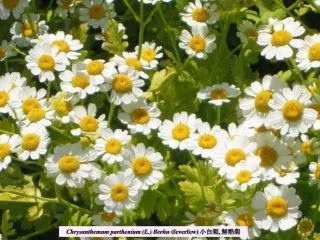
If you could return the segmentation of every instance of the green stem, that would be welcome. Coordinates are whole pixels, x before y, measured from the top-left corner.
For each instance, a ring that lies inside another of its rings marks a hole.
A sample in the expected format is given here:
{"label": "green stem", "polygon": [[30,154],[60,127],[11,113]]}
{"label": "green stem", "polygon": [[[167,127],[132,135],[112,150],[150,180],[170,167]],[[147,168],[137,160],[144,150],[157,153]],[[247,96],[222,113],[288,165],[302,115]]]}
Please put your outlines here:
{"label": "green stem", "polygon": [[129,10],[132,14],[138,23],[139,21],[140,23],[140,20],[137,14],[133,9],[130,4],[129,4],[127,0],[123,0],[123,1]]}
{"label": "green stem", "polygon": [[[316,12],[319,12],[320,14],[320,7],[315,4],[313,0],[307,0],[308,3],[318,11]],[[299,0],[298,1],[299,3]]]}
{"label": "green stem", "polygon": [[234,55],[234,53],[240,49],[241,49],[241,48],[243,45],[243,43],[240,44],[229,53],[231,54],[228,54],[225,58],[221,60],[221,65],[233,55]]}
{"label": "green stem", "polygon": [[9,69],[7,60],[5,58],[4,63],[6,72],[9,72]]}
{"label": "green stem", "polygon": [[160,0],[157,4],[153,9],[149,16],[147,17],[145,21],[144,20],[145,25],[148,24],[151,19],[155,13],[160,7],[162,3],[163,0]]}
{"label": "green stem", "polygon": [[287,11],[290,12],[298,6],[301,2],[301,0],[297,0],[296,2],[291,5],[291,6],[287,8]]}
{"label": "green stem", "polygon": [[319,212],[320,204],[320,195],[318,192],[318,196],[316,202],[315,206],[316,204],[315,214],[313,219],[313,223],[316,225],[318,221]]}
{"label": "green stem", "polygon": [[115,108],[115,104],[113,103],[111,103],[110,106],[109,114],[107,124],[107,128],[110,128],[114,112]]}
{"label": "green stem", "polygon": [[32,233],[26,235],[20,238],[20,240],[28,240],[30,238],[46,232],[52,229],[52,228],[56,228],[60,225],[59,224],[58,222],[54,224],[47,227],[47,228],[36,231]]}
{"label": "green stem", "polygon": [[50,0],[49,4],[47,8],[47,12],[52,8],[53,2],[55,0]]}
{"label": "green stem", "polygon": [[11,44],[10,43],[10,47],[16,52],[24,57],[25,57],[27,56],[28,55],[18,49],[17,47]]}
{"label": "green stem", "polygon": [[47,202],[57,203],[57,199],[53,198],[46,198],[42,197],[34,196],[29,195],[22,192],[21,191],[9,190],[2,188],[0,188],[0,192],[10,193],[13,194],[29,198],[33,198],[39,200],[41,200]]}
{"label": "green stem", "polygon": [[221,113],[221,107],[223,106],[217,106],[216,117],[217,117],[216,121],[216,125],[220,125]]}
{"label": "green stem", "polygon": [[50,97],[51,87],[51,81],[48,81],[47,86],[47,92],[46,97],[47,101],[48,101]]}
{"label": "green stem", "polygon": [[144,21],[144,5],[143,0],[141,0],[140,3],[140,16],[139,20],[140,20],[139,38],[138,55],[139,56],[137,56],[140,61],[142,50],[143,39],[145,26]]}
{"label": "green stem", "polygon": [[50,126],[50,128],[64,136],[73,142],[75,142],[75,139],[74,139],[70,136],[61,130],[53,126]]}
{"label": "green stem", "polygon": [[11,132],[1,129],[0,128],[0,133],[11,135],[14,135],[16,133]]}
{"label": "green stem", "polygon": [[29,8],[26,12],[26,14],[28,21],[29,22],[33,37],[36,38],[37,36],[36,31],[34,27],[34,23],[32,21],[31,15],[29,11]]}
{"label": "green stem", "polygon": [[199,165],[199,163],[198,165],[194,156],[191,151],[188,151],[189,155],[191,159],[191,160],[196,168],[198,173],[198,177],[199,183],[201,187],[201,189],[203,201],[205,204],[206,200],[204,186],[204,184],[202,180],[201,168],[200,170]]}
{"label": "green stem", "polygon": [[276,234],[275,232],[275,235],[278,240],[282,240],[282,239],[281,235],[277,232]]}

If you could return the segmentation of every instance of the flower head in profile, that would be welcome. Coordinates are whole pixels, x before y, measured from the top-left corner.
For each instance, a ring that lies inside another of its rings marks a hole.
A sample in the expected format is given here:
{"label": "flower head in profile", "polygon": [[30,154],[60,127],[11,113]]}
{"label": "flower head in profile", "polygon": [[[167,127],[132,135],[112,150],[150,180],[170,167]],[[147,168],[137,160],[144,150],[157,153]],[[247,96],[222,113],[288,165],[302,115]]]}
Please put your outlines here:
{"label": "flower head in profile", "polygon": [[258,36],[258,30],[256,26],[251,22],[250,21],[246,21],[238,25],[238,32],[235,34],[241,39],[239,40],[243,43],[247,42],[251,39],[253,40],[257,40]]}
{"label": "flower head in profile", "polygon": [[11,14],[12,12],[13,17],[17,20],[20,16],[29,5],[30,0],[0,0],[0,18],[3,20],[7,20]]}
{"label": "flower head in profile", "polygon": [[320,34],[315,34],[311,36],[309,34],[305,37],[303,46],[298,50],[296,61],[298,64],[299,69],[303,71],[308,71],[311,69],[316,69],[320,68]]}

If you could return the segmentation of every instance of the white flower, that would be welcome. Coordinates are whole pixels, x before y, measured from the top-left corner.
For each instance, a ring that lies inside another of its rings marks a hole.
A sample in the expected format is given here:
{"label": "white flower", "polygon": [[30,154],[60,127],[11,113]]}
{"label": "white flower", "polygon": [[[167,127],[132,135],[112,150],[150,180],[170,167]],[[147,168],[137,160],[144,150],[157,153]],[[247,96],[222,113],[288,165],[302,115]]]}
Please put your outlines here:
{"label": "white flower", "polygon": [[196,114],[192,114],[188,116],[187,112],[182,112],[180,113],[175,113],[173,117],[173,121],[165,120],[159,128],[158,136],[163,140],[162,143],[169,146],[170,148],[175,149],[180,148],[178,149],[182,150],[186,149],[187,143],[190,139],[190,137],[196,130],[197,125],[201,123],[201,119],[196,118]]}
{"label": "white flower", "polygon": [[215,155],[217,150],[218,149],[223,145],[224,145],[227,140],[229,140],[229,136],[227,132],[224,130],[219,127],[221,126],[214,126],[212,129],[209,124],[210,123],[204,122],[204,123],[200,123],[197,127],[197,132],[191,135],[190,139],[191,140],[187,142],[187,148],[188,150],[192,150],[194,155],[201,155],[202,158],[214,158]]}
{"label": "white flower", "polygon": [[99,88],[95,83],[94,79],[82,71],[79,70],[79,69],[80,63],[72,65],[72,71],[68,70],[66,70],[63,72],[59,74],[59,78],[62,80],[60,84],[62,91],[63,91],[77,95],[82,99],[86,99],[87,95],[91,95],[99,91]]}
{"label": "white flower", "polygon": [[157,106],[155,102],[148,104],[146,98],[138,98],[138,102],[129,104],[122,104],[121,107],[124,112],[118,113],[118,119],[124,124],[125,124],[132,134],[141,133],[145,135],[151,134],[151,130],[159,129],[158,128],[161,124],[159,117],[161,113]]}
{"label": "white flower", "polygon": [[116,174],[112,174],[104,178],[104,179],[100,184],[96,184],[94,189],[98,194],[95,200],[98,205],[104,205],[104,211],[109,212],[115,212],[120,217],[123,213],[123,209],[133,210],[136,206],[140,200],[142,193],[140,189],[140,184],[138,180],[132,175],[128,175],[123,172],[119,172]]}
{"label": "white flower", "polygon": [[[146,42],[142,44],[141,55],[140,62],[142,63],[143,69],[149,70],[153,70],[157,67],[159,63],[158,59],[160,59],[163,57],[163,53],[161,53],[159,52],[163,49],[162,48],[161,46],[156,46],[156,44],[154,42],[150,43],[151,42]],[[138,52],[139,48],[137,45],[135,48],[135,52],[138,56]]]}
{"label": "white flower", "polygon": [[125,153],[124,161],[120,162],[121,169],[128,175],[133,175],[140,182],[142,190],[147,190],[151,186],[157,184],[163,177],[162,171],[167,167],[163,161],[163,157],[159,152],[155,152],[155,149],[151,147],[145,147],[143,143],[140,143],[135,146],[131,145]]}
{"label": "white flower", "polygon": [[216,12],[217,8],[217,4],[211,4],[208,2],[202,4],[201,0],[195,0],[195,3],[189,3],[185,8],[186,13],[181,13],[182,17],[182,20],[188,24],[190,26],[192,26],[200,24],[212,24],[216,22],[219,18],[219,16],[218,12]]}
{"label": "white flower", "polygon": [[103,120],[105,119],[105,114],[100,115],[97,119],[95,116],[96,116],[97,108],[95,104],[90,103],[87,110],[84,106],[78,106],[74,108],[74,114],[71,118],[72,122],[80,126],[78,128],[71,130],[72,135],[77,136],[81,135],[82,133],[87,134],[97,133],[101,132],[101,130],[106,128],[107,124],[107,122]]}
{"label": "white flower", "polygon": [[12,89],[15,88],[21,88],[25,86],[26,86],[27,80],[25,77],[21,76],[19,72],[13,72],[11,73],[7,73],[4,75],[0,77],[0,84],[7,84],[7,83],[11,85]]}
{"label": "white flower", "polygon": [[308,90],[299,85],[295,85],[292,90],[289,88],[285,88],[280,92],[274,92],[273,97],[269,102],[269,106],[273,111],[267,116],[266,121],[266,127],[276,129],[281,129],[281,135],[288,134],[296,138],[300,133],[306,133],[308,130],[316,120],[318,115],[317,111],[307,107],[310,102],[311,96]]}
{"label": "white flower", "polygon": [[20,145],[17,150],[18,156],[19,159],[23,161],[28,160],[26,159],[31,158],[32,160],[36,160],[40,158],[40,155],[45,155],[47,151],[48,146],[50,142],[49,134],[46,129],[42,126],[38,124],[34,123],[33,123],[29,125],[29,126],[21,128],[21,132]]}
{"label": "white flower", "polygon": [[219,174],[223,176],[227,174],[230,168],[234,168],[236,164],[243,160],[247,160],[252,159],[258,163],[260,162],[260,159],[252,153],[256,147],[256,143],[249,141],[247,137],[243,136],[235,136],[234,138],[227,141],[222,148],[219,149],[214,157],[211,162],[212,167],[219,169]]}
{"label": "white flower", "polygon": [[[238,208],[233,212],[227,212],[224,217],[224,221],[230,226],[247,226],[248,228],[248,237],[247,239],[255,239],[253,238],[258,237],[261,235],[261,231],[259,230],[257,226],[255,217],[249,212],[246,209],[242,208]],[[247,238],[240,237],[241,239],[245,239]]]}
{"label": "white flower", "polygon": [[0,46],[0,62],[3,61],[8,58],[12,56],[15,56],[17,53],[13,51],[12,52],[12,47],[9,45],[12,43],[9,43],[5,40],[3,40]]}
{"label": "white flower", "polygon": [[66,185],[73,188],[82,188],[84,185],[85,179],[94,180],[98,180],[101,176],[100,166],[96,164],[90,163],[95,160],[95,158],[88,149],[83,150],[80,144],[76,144],[68,145],[62,147],[58,146],[54,148],[54,153],[47,158],[45,165],[47,172],[47,176],[56,178],[55,182],[59,185]]}
{"label": "white flower", "polygon": [[104,83],[105,79],[110,75],[109,71],[113,71],[114,66],[115,64],[111,62],[105,63],[105,61],[101,59],[94,60],[90,59],[85,59],[84,61],[80,63],[75,65],[75,69],[73,69],[73,72],[81,72],[85,75],[88,75],[90,78],[90,82],[92,82],[92,84],[97,85]]}
{"label": "white flower", "polygon": [[93,225],[98,226],[114,226],[112,225],[117,224],[121,221],[120,220],[116,215],[114,212],[110,213],[106,212],[99,212],[101,213],[92,216],[93,224]]}
{"label": "white flower", "polygon": [[278,232],[279,228],[283,231],[285,231],[291,228],[297,224],[297,218],[300,218],[302,214],[301,213],[298,208],[302,201],[298,195],[296,195],[296,191],[294,188],[283,185],[279,188],[271,183],[264,189],[264,193],[259,191],[256,193],[251,205],[254,209],[258,211],[254,216],[257,224],[258,228],[266,230],[270,230],[272,232]]}
{"label": "white flower", "polygon": [[320,34],[315,34],[311,36],[309,35],[305,36],[304,44],[298,51],[296,61],[298,64],[299,69],[303,71],[307,71],[311,69],[312,68],[319,68],[320,66]]}
{"label": "white flower", "polygon": [[271,32],[259,31],[258,39],[257,43],[261,46],[266,46],[261,53],[261,55],[266,57],[266,59],[271,59],[275,57],[277,60],[281,60],[289,58],[293,55],[293,51],[291,47],[297,48],[301,48],[303,45],[303,40],[295,38],[302,35],[306,30],[301,26],[299,21],[295,21],[291,16],[281,21],[278,21],[273,24],[273,29]]}
{"label": "white flower", "polygon": [[301,145],[301,152],[305,154],[306,156],[313,155],[319,155],[320,151],[319,147],[320,145],[320,144],[317,138],[313,137],[314,138],[309,138],[308,136],[303,134],[304,135],[301,135],[302,144]]}
{"label": "white flower", "polygon": [[57,5],[58,5],[55,11],[55,15],[61,15],[64,20],[68,15],[69,11],[71,13],[73,13],[75,9],[75,0],[57,0]]}
{"label": "white flower", "polygon": [[287,136],[281,136],[281,144],[285,144],[289,150],[290,154],[292,157],[292,161],[296,164],[304,164],[307,160],[307,158],[305,154],[301,151],[302,147],[302,142],[297,138],[286,135]]}
{"label": "white flower", "polygon": [[12,82],[7,80],[10,79],[10,75],[6,73],[6,76],[0,78],[0,113],[6,114],[8,113],[12,118],[16,118],[14,110],[20,107],[21,106],[21,102],[19,100],[19,95],[20,89],[18,88],[12,88]]}
{"label": "white flower", "polygon": [[216,43],[214,42],[216,38],[217,37],[213,34],[209,34],[209,30],[207,26],[205,25],[194,25],[193,27],[192,25],[191,35],[187,30],[183,30],[180,36],[180,38],[179,47],[185,50],[187,54],[196,57],[200,59],[207,59],[208,55],[207,54],[212,52],[216,47]]}
{"label": "white flower", "polygon": [[310,179],[310,184],[317,184],[319,189],[320,189],[320,160],[318,157],[318,161],[317,163],[315,162],[311,162],[309,165],[310,175],[309,173]]}
{"label": "white flower", "polygon": [[8,166],[11,162],[11,154],[15,152],[16,152],[17,148],[20,143],[20,139],[18,135],[9,136],[4,134],[2,135],[0,135],[0,172],[5,169],[7,169]]}
{"label": "white flower", "polygon": [[235,87],[235,85],[229,85],[229,84],[225,82],[221,84],[216,84],[212,86],[207,87],[197,93],[197,98],[201,99],[202,100],[210,99],[208,103],[213,104],[217,106],[221,106],[223,103],[227,103],[231,102],[229,98],[234,98],[240,95],[240,89]]}
{"label": "white flower", "polygon": [[240,24],[239,23],[238,29],[239,31],[235,34],[241,39],[239,40],[243,43],[247,42],[251,39],[255,41],[257,40],[258,35],[258,31],[256,26],[251,23],[253,22],[247,21],[244,22]]}
{"label": "white flower", "polygon": [[96,140],[94,148],[99,156],[102,155],[102,161],[104,161],[110,164],[123,161],[125,152],[126,151],[125,146],[126,144],[130,142],[131,138],[131,137],[126,130],[124,131],[117,129],[113,132],[112,129],[107,128],[100,131],[101,137]]}
{"label": "white flower", "polygon": [[138,98],[142,96],[143,92],[140,88],[145,85],[145,81],[139,78],[139,72],[135,71],[134,69],[123,66],[118,67],[118,71],[116,68],[109,68],[109,76],[106,77],[105,83],[100,86],[100,91],[106,92],[111,90],[110,101],[116,105],[120,105],[121,103],[128,104],[138,101]]}
{"label": "white flower", "polygon": [[[79,16],[80,21],[85,22],[86,22],[91,26],[94,28],[103,28],[107,25],[108,19],[109,18],[115,17],[116,14],[113,10],[114,5],[112,1],[98,0],[84,0],[83,3],[84,8],[80,8],[79,13],[80,11],[80,18]],[[110,17],[108,11],[112,12]]]}
{"label": "white flower", "polygon": [[51,47],[47,42],[43,44],[39,44],[35,46],[35,47],[31,49],[26,57],[27,64],[26,65],[33,75],[37,76],[39,75],[39,82],[45,82],[46,80],[51,81],[55,80],[54,70],[59,72],[64,71],[69,63],[65,53],[59,53],[58,47]]}
{"label": "white flower", "polygon": [[228,187],[234,190],[239,190],[243,192],[244,192],[250,187],[260,182],[260,177],[261,173],[259,163],[256,159],[250,158],[249,159],[238,162],[234,167],[235,168],[229,168],[228,172],[226,174],[227,183]]}
{"label": "white flower", "polygon": [[251,82],[251,86],[245,89],[246,97],[240,100],[239,105],[243,115],[246,119],[244,123],[250,127],[258,128],[265,124],[267,116],[270,112],[269,102],[272,97],[273,93],[282,89],[287,86],[286,82],[279,80],[278,75],[267,75],[262,78],[262,83],[256,81],[252,83]]}
{"label": "white flower", "polygon": [[320,106],[319,102],[320,99],[318,91],[316,87],[309,87],[309,89],[313,92],[314,96],[311,103],[308,107],[317,111],[317,118],[312,127],[316,130],[319,130],[320,128]]}
{"label": "white flower", "polygon": [[3,21],[4,20],[8,19],[12,11],[13,18],[18,19],[20,16],[29,5],[29,1],[27,0],[0,0],[0,17]]}
{"label": "white flower", "polygon": [[[146,4],[153,4],[153,5],[159,2],[161,0],[144,0],[142,1]],[[162,2],[170,2],[173,0],[162,0]],[[138,0],[139,2],[141,1],[139,0]]]}
{"label": "white flower", "polygon": [[[26,14],[22,14],[22,23],[18,22],[15,22],[12,27],[11,26],[10,32],[13,36],[12,35],[12,40],[20,47],[29,47],[32,43],[37,42],[36,38],[46,33],[48,33],[47,32],[49,28],[44,20],[40,21],[40,15],[36,14],[30,14],[30,19],[31,17],[32,24],[31,25]],[[33,35],[32,26],[34,31],[36,36]]]}
{"label": "white flower", "polygon": [[299,169],[294,162],[291,162],[285,166],[277,167],[274,169],[276,170],[271,173],[271,178],[274,178],[277,183],[281,185],[288,185],[297,183],[297,180],[300,176]]}
{"label": "white flower", "polygon": [[232,139],[236,136],[248,136],[249,130],[247,126],[242,124],[238,125],[238,126],[234,123],[230,123],[228,126],[228,131],[230,139]]}

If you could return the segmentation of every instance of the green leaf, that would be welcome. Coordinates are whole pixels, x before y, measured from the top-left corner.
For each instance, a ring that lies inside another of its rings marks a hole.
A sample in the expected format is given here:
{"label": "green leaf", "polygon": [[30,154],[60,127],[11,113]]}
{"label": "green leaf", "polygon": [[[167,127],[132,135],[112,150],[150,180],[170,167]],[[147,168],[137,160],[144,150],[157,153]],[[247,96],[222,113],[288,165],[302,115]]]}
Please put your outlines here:
{"label": "green leaf", "polygon": [[280,80],[288,82],[289,81],[292,79],[292,71],[290,70],[288,70],[284,72],[279,75],[279,78]]}
{"label": "green leaf", "polygon": [[78,39],[83,45],[86,42],[87,38],[87,33],[89,29],[88,25],[86,23],[82,23],[84,24],[80,24],[76,29],[75,27],[71,29],[71,35],[72,35],[74,39]]}
{"label": "green leaf", "polygon": [[154,73],[149,89],[148,88],[147,92],[155,92],[159,91],[162,86],[166,81],[170,81],[172,78],[176,77],[176,72],[171,70],[164,69],[160,71]]}
{"label": "green leaf", "polygon": [[169,202],[167,198],[168,197],[164,197],[158,202],[157,207],[157,216],[161,222],[167,220],[168,216],[169,218],[171,214],[171,205],[170,207]]}
{"label": "green leaf", "polygon": [[3,211],[2,215],[1,232],[5,237],[10,236],[15,234],[15,230],[13,228],[12,230],[13,224],[10,220],[10,214],[9,210],[4,210],[6,211]]}
{"label": "green leaf", "polygon": [[180,165],[179,168],[179,170],[183,173],[185,174],[181,176],[189,180],[194,181],[198,181],[198,176],[197,169],[188,165]]}
{"label": "green leaf", "polygon": [[159,195],[156,191],[152,191],[148,190],[150,191],[146,191],[143,196],[139,205],[139,207],[136,211],[136,212],[140,217],[144,219],[146,218],[150,218],[153,212],[155,212],[155,210],[156,204],[160,196]]}
{"label": "green leaf", "polygon": [[28,212],[27,217],[28,221],[33,221],[38,218],[42,216],[43,212],[43,204],[36,204],[34,205],[28,209]]}
{"label": "green leaf", "polygon": [[38,199],[37,198],[37,197],[41,197],[41,193],[39,189],[30,187],[20,188],[15,187],[11,186],[9,186],[4,189],[8,191],[10,191],[11,190],[20,192],[29,196],[25,196],[17,194],[6,192],[4,192],[0,193],[0,201],[5,202],[15,202],[38,203],[43,203],[43,201]]}
{"label": "green leaf", "polygon": [[114,19],[110,19],[112,20],[109,20],[107,25],[105,29],[104,30],[104,34],[103,39],[104,37],[104,42],[102,46],[103,49],[111,53],[121,55],[121,53],[125,50],[128,45],[128,43],[126,42],[122,43],[122,39],[125,34],[123,30],[119,31],[118,24]]}
{"label": "green leaf", "polygon": [[185,194],[186,202],[189,206],[192,209],[196,211],[203,209],[203,201],[202,196],[201,187],[199,184],[199,183],[187,181],[183,181],[185,182],[179,182],[179,185],[181,189],[184,193]]}

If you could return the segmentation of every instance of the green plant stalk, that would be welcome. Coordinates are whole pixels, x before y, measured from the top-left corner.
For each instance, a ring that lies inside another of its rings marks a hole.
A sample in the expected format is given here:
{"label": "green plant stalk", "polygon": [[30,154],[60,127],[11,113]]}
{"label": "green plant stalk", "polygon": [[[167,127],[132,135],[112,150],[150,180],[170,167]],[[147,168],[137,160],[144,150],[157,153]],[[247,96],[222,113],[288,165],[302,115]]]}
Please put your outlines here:
{"label": "green plant stalk", "polygon": [[73,142],[75,142],[75,141],[72,137],[65,133],[61,130],[53,126],[50,126],[50,128],[54,130],[67,138]]}
{"label": "green plant stalk", "polygon": [[59,222],[56,223],[44,229],[36,231],[32,233],[28,234],[21,238],[19,239],[22,240],[26,240],[30,238],[46,232],[53,228],[57,228],[59,226]]}
{"label": "green plant stalk", "polygon": [[150,20],[151,22],[151,19],[156,12],[160,7],[162,3],[163,0],[160,0],[153,9],[150,14],[146,19],[144,22],[145,25],[149,23]]}
{"label": "green plant stalk", "polygon": [[46,96],[47,102],[49,100],[51,91],[51,81],[48,81],[47,86],[47,92]]}
{"label": "green plant stalk", "polygon": [[110,103],[110,107],[108,119],[107,124],[107,128],[110,128],[114,112],[115,108],[115,104],[114,103]]}
{"label": "green plant stalk", "polygon": [[57,203],[57,199],[55,198],[47,198],[35,196],[27,195],[29,194],[22,193],[19,191],[3,189],[4,188],[0,188],[0,192],[9,193],[25,197],[30,198],[32,198],[46,202]]}
{"label": "green plant stalk", "polygon": [[221,110],[222,104],[221,106],[217,106],[216,117],[217,117],[216,120],[216,125],[220,125],[221,114]]}
{"label": "green plant stalk", "polygon": [[8,62],[5,58],[4,63],[6,72],[9,72]]}
{"label": "green plant stalk", "polygon": [[137,22],[140,22],[140,20],[137,14],[133,9],[130,4],[129,4],[127,0],[123,0],[124,3],[132,14]]}
{"label": "green plant stalk", "polygon": [[0,133],[11,135],[14,135],[16,133],[11,132],[1,129],[0,128]]}
{"label": "green plant stalk", "polygon": [[28,55],[18,49],[17,47],[11,44],[10,43],[10,47],[16,52],[24,57],[25,57],[27,56]]}
{"label": "green plant stalk", "polygon": [[296,8],[301,2],[301,0],[297,0],[297,1],[293,3],[290,7],[287,8],[287,11],[290,12]]}
{"label": "green plant stalk", "polygon": [[140,21],[139,37],[138,54],[138,60],[140,60],[142,51],[142,48],[144,33],[145,26],[144,21],[144,5],[143,0],[141,0],[140,3],[140,14],[139,23]]}
{"label": "green plant stalk", "polygon": [[316,207],[315,212],[313,220],[313,224],[314,224],[316,225],[318,221],[319,214],[320,200],[320,194],[318,193],[317,199],[316,201],[316,205],[315,203]]}
{"label": "green plant stalk", "polygon": [[[313,0],[307,0],[308,3],[318,11],[316,12],[319,12],[320,14],[320,7],[319,7],[315,4]],[[299,3],[299,0],[298,1]]]}
{"label": "green plant stalk", "polygon": [[27,9],[26,14],[28,21],[29,22],[33,37],[36,38],[37,36],[34,26],[34,25],[32,21],[31,15],[29,9]]}

